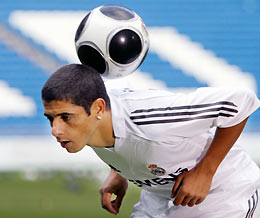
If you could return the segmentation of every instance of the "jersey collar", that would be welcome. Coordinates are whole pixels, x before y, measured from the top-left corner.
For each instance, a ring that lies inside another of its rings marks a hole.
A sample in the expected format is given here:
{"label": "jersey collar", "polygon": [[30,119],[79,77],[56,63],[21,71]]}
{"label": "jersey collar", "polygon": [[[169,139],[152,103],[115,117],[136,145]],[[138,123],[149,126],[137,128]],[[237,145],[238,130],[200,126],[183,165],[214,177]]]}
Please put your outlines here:
{"label": "jersey collar", "polygon": [[111,107],[112,119],[113,129],[115,136],[116,137],[120,138],[121,137],[125,137],[126,133],[125,134],[126,129],[125,126],[124,111],[122,105],[122,104],[115,96],[109,95],[110,99]]}

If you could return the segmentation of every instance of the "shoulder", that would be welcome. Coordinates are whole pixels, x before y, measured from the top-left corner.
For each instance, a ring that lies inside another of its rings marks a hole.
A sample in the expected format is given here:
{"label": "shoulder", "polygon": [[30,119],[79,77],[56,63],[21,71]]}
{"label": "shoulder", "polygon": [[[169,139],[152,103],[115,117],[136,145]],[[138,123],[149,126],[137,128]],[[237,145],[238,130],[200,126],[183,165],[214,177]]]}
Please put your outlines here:
{"label": "shoulder", "polygon": [[209,93],[213,93],[221,95],[226,94],[240,94],[255,95],[254,91],[248,88],[233,86],[230,87],[226,86],[221,87],[221,86],[219,87],[203,87],[199,88],[194,92],[198,92],[198,93],[207,95]]}
{"label": "shoulder", "polygon": [[114,96],[121,99],[141,99],[159,97],[164,96],[168,96],[173,95],[173,93],[167,90],[146,89],[134,89],[127,88],[123,89],[113,89],[108,91],[108,93],[110,96]]}
{"label": "shoulder", "polygon": [[240,101],[245,99],[257,99],[257,97],[254,91],[248,88],[236,87],[228,87],[224,86],[222,87],[205,87],[199,88],[195,91],[191,93],[190,92],[189,98],[193,99],[197,99],[199,101],[204,102],[202,101],[208,102],[216,100],[225,100]]}

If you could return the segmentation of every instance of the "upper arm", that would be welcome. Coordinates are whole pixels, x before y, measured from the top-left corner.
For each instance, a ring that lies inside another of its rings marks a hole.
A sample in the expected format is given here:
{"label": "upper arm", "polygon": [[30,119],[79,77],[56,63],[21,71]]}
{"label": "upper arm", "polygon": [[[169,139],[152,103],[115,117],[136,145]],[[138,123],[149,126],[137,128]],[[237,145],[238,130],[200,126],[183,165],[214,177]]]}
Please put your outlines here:
{"label": "upper arm", "polygon": [[133,104],[130,100],[130,104],[134,105],[130,113],[130,118],[139,130],[154,139],[159,136],[163,136],[166,140],[174,136],[189,137],[208,131],[212,126],[223,127],[227,127],[235,125],[239,123],[246,118],[258,108],[260,104],[258,99],[254,93],[250,90],[245,89],[223,88],[201,88],[190,94],[174,94],[166,96],[161,96],[144,100],[136,100]]}

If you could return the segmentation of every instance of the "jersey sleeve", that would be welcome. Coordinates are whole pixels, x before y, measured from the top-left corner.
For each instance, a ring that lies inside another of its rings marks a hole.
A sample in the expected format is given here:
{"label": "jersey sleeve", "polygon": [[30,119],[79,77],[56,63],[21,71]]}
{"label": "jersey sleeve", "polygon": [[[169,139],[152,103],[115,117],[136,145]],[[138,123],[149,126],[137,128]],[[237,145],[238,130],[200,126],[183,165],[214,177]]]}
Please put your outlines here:
{"label": "jersey sleeve", "polygon": [[252,90],[243,88],[231,88],[233,89],[227,88],[200,88],[195,93],[191,104],[203,102],[207,102],[210,106],[211,103],[213,107],[212,112],[215,110],[215,117],[212,121],[212,126],[224,128],[228,127],[233,126],[241,122],[248,117],[260,106],[260,102],[256,95]]}
{"label": "jersey sleeve", "polygon": [[[224,128],[236,125],[248,117],[260,106],[260,102],[254,92],[248,89],[234,88],[219,88],[203,87],[205,88],[200,88],[193,92],[188,94],[174,94],[167,96],[163,96],[154,98],[150,98],[142,104],[146,106],[141,106],[142,102],[138,101],[139,109],[134,109],[131,113],[130,118],[143,134],[148,136],[154,140],[159,137],[170,138],[174,136],[191,137],[208,131],[213,127],[217,127]],[[148,108],[149,100],[152,107]],[[157,105],[153,103],[157,101]]]}

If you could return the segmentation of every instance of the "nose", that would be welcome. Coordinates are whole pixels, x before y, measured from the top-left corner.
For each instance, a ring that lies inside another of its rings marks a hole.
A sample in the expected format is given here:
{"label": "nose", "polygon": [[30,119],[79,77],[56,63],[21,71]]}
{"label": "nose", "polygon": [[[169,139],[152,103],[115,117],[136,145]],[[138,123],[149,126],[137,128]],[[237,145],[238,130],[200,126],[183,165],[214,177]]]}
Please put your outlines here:
{"label": "nose", "polygon": [[53,136],[58,137],[62,135],[63,135],[64,131],[64,129],[62,123],[58,120],[54,119],[53,123],[52,124],[52,130],[51,132]]}

